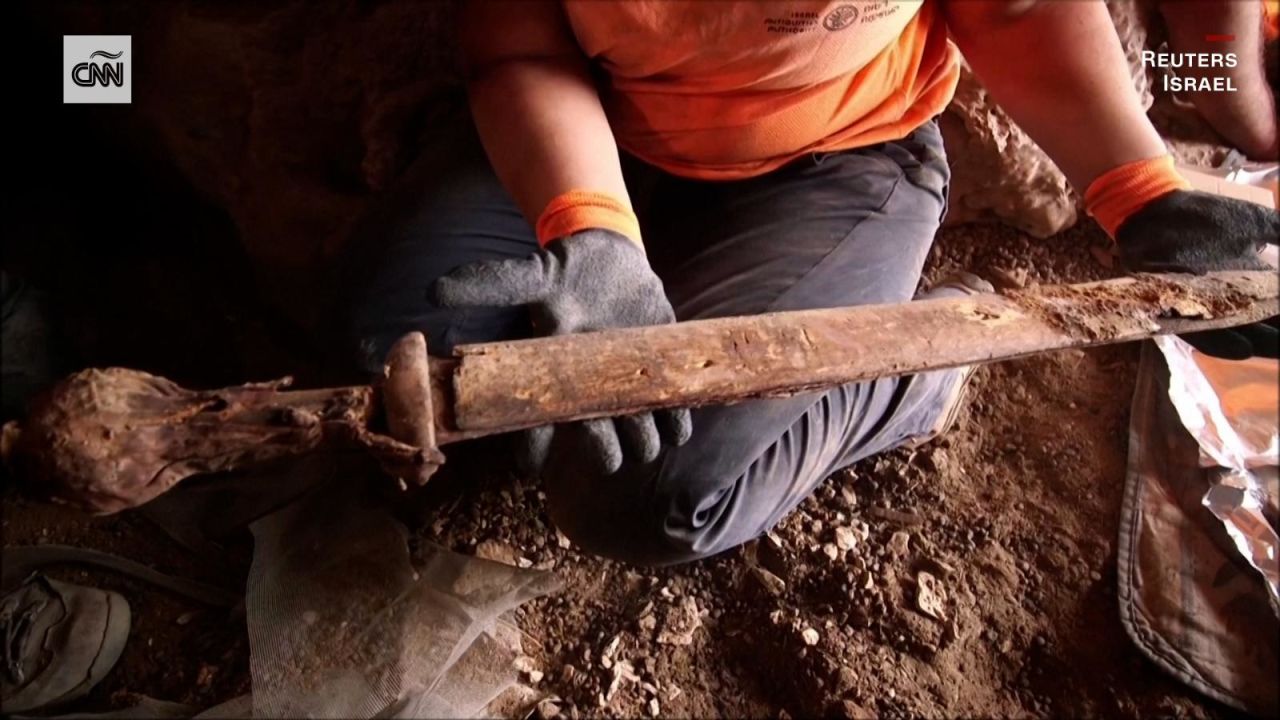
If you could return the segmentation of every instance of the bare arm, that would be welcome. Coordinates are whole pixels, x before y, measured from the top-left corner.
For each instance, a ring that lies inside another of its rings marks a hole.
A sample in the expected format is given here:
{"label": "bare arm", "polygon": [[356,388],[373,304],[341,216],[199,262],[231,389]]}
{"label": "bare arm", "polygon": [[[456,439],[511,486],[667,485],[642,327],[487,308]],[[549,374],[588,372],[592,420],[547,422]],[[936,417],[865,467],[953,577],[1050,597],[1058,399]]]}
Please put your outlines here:
{"label": "bare arm", "polygon": [[945,6],[946,20],[957,45],[993,97],[1060,167],[1075,187],[1083,193],[1093,179],[1123,163],[1166,154],[1165,145],[1147,118],[1128,71],[1128,63],[1103,2],[1059,1],[1016,4],[1018,11],[1002,0],[950,0]]}
{"label": "bare arm", "polygon": [[[1280,136],[1275,115],[1275,98],[1266,78],[1262,24],[1262,2],[1243,2],[1166,0],[1159,5],[1168,27],[1170,45],[1175,52],[1232,52],[1238,57],[1237,67],[1217,69],[1214,73],[1231,78],[1238,92],[1191,92],[1186,94],[1207,121],[1233,145],[1257,160],[1274,160],[1280,147]],[[1206,38],[1206,32],[1235,38],[1223,41]]]}
{"label": "bare arm", "polygon": [[605,192],[630,205],[622,176],[617,147],[596,90],[590,78],[587,63],[570,30],[559,3],[552,0],[469,0],[460,13],[460,42],[464,56],[472,112],[484,146],[499,177],[529,221],[534,223],[551,199],[569,190],[592,190]]}

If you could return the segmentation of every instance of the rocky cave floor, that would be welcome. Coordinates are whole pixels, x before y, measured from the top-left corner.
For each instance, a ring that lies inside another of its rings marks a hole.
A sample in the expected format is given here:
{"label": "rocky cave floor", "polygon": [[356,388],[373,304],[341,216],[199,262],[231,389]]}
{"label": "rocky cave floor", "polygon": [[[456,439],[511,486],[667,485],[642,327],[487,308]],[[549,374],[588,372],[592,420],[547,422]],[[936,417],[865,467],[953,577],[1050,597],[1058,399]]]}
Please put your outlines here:
{"label": "rocky cave floor", "polygon": [[[465,552],[550,570],[563,579],[563,589],[516,611],[525,638],[521,680],[551,701],[539,705],[543,716],[758,716],[1213,717],[1233,714],[1168,678],[1140,655],[1120,627],[1116,595],[1116,540],[1125,464],[1129,398],[1136,368],[1136,345],[1059,353],[997,364],[978,371],[959,427],[927,447],[873,458],[836,474],[763,540],[704,562],[655,571],[584,556],[550,525],[539,487],[485,461],[464,459],[411,513],[419,537]],[[281,335],[225,290],[241,282],[212,263],[150,246],[133,259],[50,280],[96,300],[69,314],[81,349],[98,344],[113,350],[80,354],[96,364],[133,364],[196,385],[268,377],[298,358],[271,348]],[[91,711],[131,705],[134,693],[205,706],[242,694],[249,687],[248,646],[242,614],[212,611],[136,582],[93,572],[65,568],[56,576],[123,591],[134,608],[134,628],[121,662],[98,688],[67,710]],[[926,268],[926,284],[957,268],[971,269],[1004,286],[1092,280],[1114,274],[1101,232],[1088,224],[1043,241],[991,224],[944,229]],[[3,507],[4,544],[61,543],[114,551],[176,574],[234,585],[247,567],[249,539],[234,537],[217,563],[191,556],[139,516],[96,518],[24,500],[6,486]],[[184,342],[161,330],[178,326],[200,329]],[[112,306],[111,317],[89,321],[86,306]]]}

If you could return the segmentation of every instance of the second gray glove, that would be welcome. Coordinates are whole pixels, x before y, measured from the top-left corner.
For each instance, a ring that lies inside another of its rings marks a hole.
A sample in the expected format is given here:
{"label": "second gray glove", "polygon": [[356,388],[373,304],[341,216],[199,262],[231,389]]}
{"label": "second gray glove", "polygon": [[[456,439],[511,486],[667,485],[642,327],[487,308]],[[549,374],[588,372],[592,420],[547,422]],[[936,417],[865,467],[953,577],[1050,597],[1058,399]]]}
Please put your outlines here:
{"label": "second gray glove", "polygon": [[[437,281],[434,290],[437,303],[444,307],[485,306],[528,306],[535,331],[542,335],[557,335],[605,329],[674,323],[675,316],[659,278],[653,273],[642,250],[626,237],[611,231],[594,229],[571,234],[524,258],[475,262],[455,269]],[[610,475],[622,467],[624,443],[629,456],[643,464],[655,460],[663,444],[681,446],[691,435],[691,420],[687,408],[580,422],[585,450],[597,460],[599,471]],[[547,456],[555,428],[548,426],[524,431],[523,462],[529,470],[540,470]]]}
{"label": "second gray glove", "polygon": [[[1217,270],[1270,270],[1258,255],[1267,243],[1275,244],[1280,236],[1280,213],[1252,203],[1202,192],[1177,190],[1153,201],[1126,220],[1117,230],[1116,239],[1122,262],[1128,270],[1136,272],[1182,272],[1200,274]],[[1190,334],[1182,337],[1201,352],[1225,359],[1241,360],[1256,356],[1275,358],[1280,354],[1280,318],[1273,317],[1257,323]]]}

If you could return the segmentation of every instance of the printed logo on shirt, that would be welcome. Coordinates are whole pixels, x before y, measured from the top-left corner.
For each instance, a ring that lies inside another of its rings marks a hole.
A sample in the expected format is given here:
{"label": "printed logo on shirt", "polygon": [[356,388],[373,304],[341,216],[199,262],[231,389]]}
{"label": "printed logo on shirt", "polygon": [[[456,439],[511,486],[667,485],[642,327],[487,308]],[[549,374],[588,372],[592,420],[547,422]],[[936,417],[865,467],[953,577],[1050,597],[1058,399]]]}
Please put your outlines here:
{"label": "printed logo on shirt", "polygon": [[811,31],[817,28],[819,21],[818,13],[807,11],[794,11],[785,16],[777,17],[766,17],[764,21],[766,32],[782,34],[798,34]]}
{"label": "printed logo on shirt", "polygon": [[855,3],[843,3],[834,7],[824,15],[819,12],[796,10],[781,16],[765,17],[764,22],[766,32],[774,34],[785,34],[794,35],[820,31],[837,32],[856,25],[865,26],[879,22],[898,12],[901,6],[891,0],[861,0]]}
{"label": "printed logo on shirt", "polygon": [[876,22],[887,18],[897,13],[903,7],[900,3],[889,1],[891,0],[878,0],[863,7],[860,22],[864,24]]}
{"label": "printed logo on shirt", "polygon": [[858,20],[859,12],[858,8],[852,5],[840,5],[828,13],[823,19],[823,27],[830,31],[838,31],[848,27]]}

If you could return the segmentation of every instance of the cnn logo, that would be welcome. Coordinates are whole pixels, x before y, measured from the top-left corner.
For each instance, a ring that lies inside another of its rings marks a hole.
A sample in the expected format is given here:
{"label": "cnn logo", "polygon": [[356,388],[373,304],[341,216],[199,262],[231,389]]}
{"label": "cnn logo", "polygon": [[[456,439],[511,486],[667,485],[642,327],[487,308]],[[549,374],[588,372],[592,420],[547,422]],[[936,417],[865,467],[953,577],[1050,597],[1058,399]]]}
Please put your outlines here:
{"label": "cnn logo", "polygon": [[64,103],[103,104],[131,103],[131,36],[80,36],[64,36]]}
{"label": "cnn logo", "polygon": [[[81,87],[105,86],[111,84],[120,87],[124,85],[124,62],[111,63],[105,62],[82,62],[74,66],[72,73],[72,79],[75,84]],[[90,54],[90,58],[101,57],[115,60],[123,56],[123,51],[114,54],[104,51],[95,51]]]}

